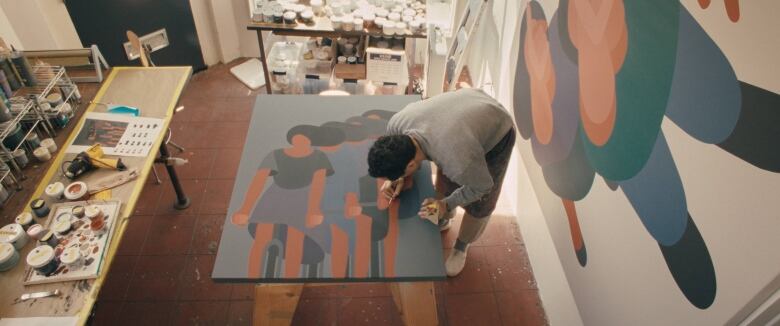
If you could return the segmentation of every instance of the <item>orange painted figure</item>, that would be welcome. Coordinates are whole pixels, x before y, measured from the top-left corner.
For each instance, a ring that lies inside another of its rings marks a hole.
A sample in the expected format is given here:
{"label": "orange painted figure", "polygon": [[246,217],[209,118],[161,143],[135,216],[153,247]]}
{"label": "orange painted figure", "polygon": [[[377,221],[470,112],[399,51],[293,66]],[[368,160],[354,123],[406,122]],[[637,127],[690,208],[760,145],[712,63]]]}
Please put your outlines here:
{"label": "orange painted figure", "polygon": [[[254,242],[250,251],[248,277],[260,277],[265,258],[266,249],[274,237],[274,225],[286,225],[287,232],[284,247],[284,278],[296,278],[300,276],[300,267],[304,257],[304,239],[309,236],[316,244],[328,243],[330,239],[330,230],[321,226],[324,218],[321,208],[321,203],[326,177],[334,172],[325,154],[311,146],[311,140],[316,135],[318,126],[295,126],[290,130],[287,137],[290,147],[273,151],[264,158],[252,180],[241,206],[231,219],[234,224],[241,225],[254,224]],[[266,188],[269,178],[273,178],[273,183]]]}
{"label": "orange painted figure", "polygon": [[595,145],[602,146],[609,140],[615,124],[616,114],[616,88],[615,77],[622,65],[627,53],[627,31],[624,8],[622,0],[572,0],[569,4],[568,18],[569,26],[568,31],[572,42],[578,51],[578,64],[580,83],[580,113],[585,133],[590,141]]}
{"label": "orange painted figure", "polygon": [[546,18],[535,19],[531,13],[531,6],[527,6],[526,11],[526,24],[528,31],[525,41],[525,50],[523,54],[528,62],[531,92],[532,121],[535,134],[540,143],[547,144],[551,141],[554,129],[552,105],[556,87],[555,75],[547,35],[548,28]]}

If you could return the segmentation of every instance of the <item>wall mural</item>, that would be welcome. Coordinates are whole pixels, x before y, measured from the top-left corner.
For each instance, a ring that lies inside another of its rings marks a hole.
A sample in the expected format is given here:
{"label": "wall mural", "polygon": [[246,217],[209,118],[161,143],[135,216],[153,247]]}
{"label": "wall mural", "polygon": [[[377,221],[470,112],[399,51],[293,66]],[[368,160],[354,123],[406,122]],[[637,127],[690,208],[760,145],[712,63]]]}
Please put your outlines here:
{"label": "wall mural", "polygon": [[[540,4],[532,0],[525,9],[520,27],[519,54],[514,86],[514,111],[519,134],[530,141],[536,162],[541,166],[547,186],[560,197],[568,217],[573,246],[580,266],[587,266],[587,248],[579,227],[576,202],[586,199],[597,173],[613,191],[622,190],[647,230],[656,241],[676,284],[692,305],[704,310],[714,302],[717,291],[717,278],[707,246],[694,221],[707,216],[690,216],[683,183],[661,128],[664,115],[699,142],[715,145],[760,169],[780,173],[780,95],[738,80],[731,65],[720,49],[684,7],[676,0],[649,1],[635,0],[562,0],[549,23]],[[725,0],[729,18],[735,22],[739,20],[738,0]],[[706,8],[711,1],[699,0],[699,4]]]}

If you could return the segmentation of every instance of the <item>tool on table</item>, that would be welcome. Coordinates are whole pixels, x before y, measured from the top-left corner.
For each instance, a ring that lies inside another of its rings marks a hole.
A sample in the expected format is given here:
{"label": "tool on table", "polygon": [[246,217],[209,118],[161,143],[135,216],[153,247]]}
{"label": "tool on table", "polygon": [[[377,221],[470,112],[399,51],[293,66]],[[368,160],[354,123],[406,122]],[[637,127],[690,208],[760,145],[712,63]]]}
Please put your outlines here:
{"label": "tool on table", "polygon": [[55,289],[57,290],[51,291],[29,293],[23,294],[21,297],[21,301],[25,301],[27,300],[41,298],[53,296],[57,296],[61,295],[59,289]]}
{"label": "tool on table", "polygon": [[137,178],[139,174],[137,169],[129,169],[131,170],[116,173],[102,178],[95,182],[90,182],[89,193],[93,195],[101,192],[121,185],[129,182]]}
{"label": "tool on table", "polygon": [[[63,163],[62,169],[63,168],[65,176],[71,179],[73,179],[84,173],[92,170],[96,168],[105,168],[123,171],[127,168],[126,167],[119,158],[115,159],[107,158],[104,157],[104,153],[100,145],[101,144],[95,144],[85,151],[80,153],[71,161]],[[65,163],[70,163],[66,168]]]}

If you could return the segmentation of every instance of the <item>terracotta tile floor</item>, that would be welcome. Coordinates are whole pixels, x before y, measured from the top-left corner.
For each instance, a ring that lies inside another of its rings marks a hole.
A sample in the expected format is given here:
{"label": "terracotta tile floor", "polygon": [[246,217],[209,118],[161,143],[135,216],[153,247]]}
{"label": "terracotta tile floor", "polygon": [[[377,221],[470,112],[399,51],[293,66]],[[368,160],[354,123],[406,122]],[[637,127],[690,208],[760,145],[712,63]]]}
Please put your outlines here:
{"label": "terracotta tile floor", "polygon": [[[183,212],[172,208],[174,195],[170,184],[157,185],[148,180],[106,283],[99,296],[91,322],[95,325],[250,325],[252,320],[253,285],[214,284],[209,278],[218,246],[219,239],[255,96],[265,91],[250,91],[230,75],[228,69],[241,61],[220,65],[194,75],[181,100],[185,110],[175,115],[172,125],[174,140],[187,149],[183,154],[174,153],[190,160],[189,164],[178,169],[185,190],[192,200],[192,206]],[[546,325],[546,319],[521,237],[512,217],[496,215],[481,240],[472,247],[466,267],[461,275],[436,284],[439,318],[442,325]],[[305,289],[293,321],[293,325],[400,325],[401,321],[386,285],[373,283],[338,285]],[[14,195],[0,213],[3,223],[9,222],[29,196],[46,165],[26,169],[29,178],[23,182],[25,190]],[[443,247],[450,251],[459,222],[443,235]],[[81,88],[86,100],[92,98],[97,88],[96,84],[88,84]],[[163,180],[168,179],[163,169],[158,169]],[[58,143],[62,143],[65,132],[61,132]]]}

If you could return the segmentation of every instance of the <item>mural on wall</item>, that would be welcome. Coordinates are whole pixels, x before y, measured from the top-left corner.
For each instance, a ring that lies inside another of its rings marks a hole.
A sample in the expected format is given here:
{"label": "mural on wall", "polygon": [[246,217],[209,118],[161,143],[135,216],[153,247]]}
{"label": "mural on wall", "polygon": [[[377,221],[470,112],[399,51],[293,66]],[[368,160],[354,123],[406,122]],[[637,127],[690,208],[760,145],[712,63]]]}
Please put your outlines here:
{"label": "mural on wall", "polygon": [[[702,143],[715,145],[760,169],[780,173],[780,95],[738,80],[731,65],[720,49],[690,14],[678,1],[606,0],[562,0],[549,23],[540,3],[532,0],[525,9],[520,27],[520,47],[514,86],[514,111],[519,134],[530,142],[536,162],[541,166],[546,184],[560,199],[568,217],[573,246],[580,265],[587,266],[587,246],[579,227],[576,202],[585,200],[597,175],[614,191],[622,190],[648,232],[656,241],[676,284],[692,305],[704,310],[714,302],[717,290],[717,279],[706,243],[694,221],[707,216],[690,216],[684,186],[661,128],[664,116]],[[739,21],[738,1],[725,0],[731,21]],[[699,0],[704,8],[710,1]]]}

